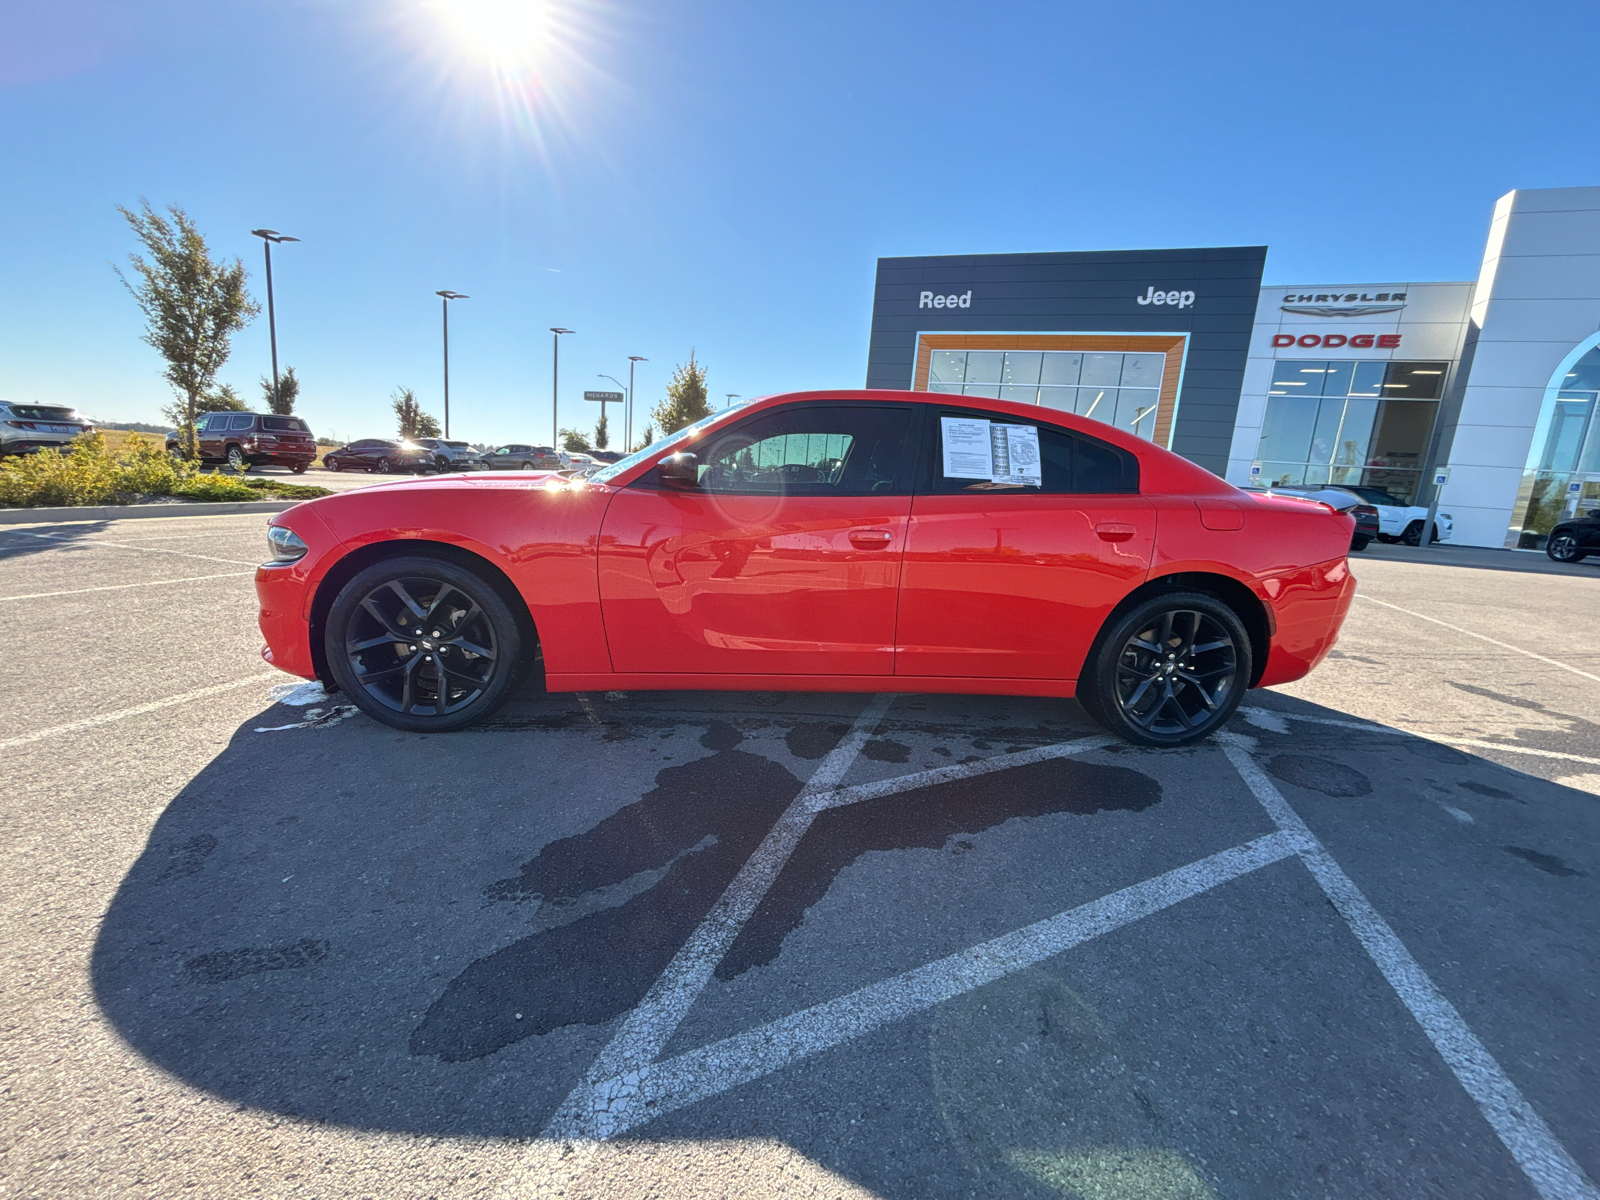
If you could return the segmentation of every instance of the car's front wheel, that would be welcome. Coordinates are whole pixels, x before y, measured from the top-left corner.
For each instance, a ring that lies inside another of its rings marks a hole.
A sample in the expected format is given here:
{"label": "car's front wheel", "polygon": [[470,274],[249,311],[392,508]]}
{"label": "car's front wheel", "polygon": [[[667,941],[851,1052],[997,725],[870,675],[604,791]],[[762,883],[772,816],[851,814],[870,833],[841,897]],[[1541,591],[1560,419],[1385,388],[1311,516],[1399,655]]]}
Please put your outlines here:
{"label": "car's front wheel", "polygon": [[1145,746],[1176,747],[1201,739],[1221,727],[1238,707],[1252,674],[1252,648],[1247,632],[1232,608],[1203,593],[1176,592],[1152,597],[1114,619],[1102,635],[1078,683],[1078,699],[1093,719],[1128,741]]}
{"label": "car's front wheel", "polygon": [[323,464],[326,469],[336,473],[341,470],[339,459],[329,459],[325,458]]}
{"label": "car's front wheel", "polygon": [[324,638],[326,660],[336,683],[365,713],[392,727],[418,732],[443,732],[470,724],[496,709],[511,693],[519,677],[523,653],[522,631],[509,606],[494,586],[473,570],[439,559],[415,556],[389,560],[365,569],[341,589],[329,611]]}
{"label": "car's front wheel", "polygon": [[1581,549],[1577,538],[1569,531],[1559,531],[1552,534],[1547,542],[1546,551],[1548,557],[1557,562],[1566,563],[1574,563],[1582,561],[1586,556],[1585,552]]}

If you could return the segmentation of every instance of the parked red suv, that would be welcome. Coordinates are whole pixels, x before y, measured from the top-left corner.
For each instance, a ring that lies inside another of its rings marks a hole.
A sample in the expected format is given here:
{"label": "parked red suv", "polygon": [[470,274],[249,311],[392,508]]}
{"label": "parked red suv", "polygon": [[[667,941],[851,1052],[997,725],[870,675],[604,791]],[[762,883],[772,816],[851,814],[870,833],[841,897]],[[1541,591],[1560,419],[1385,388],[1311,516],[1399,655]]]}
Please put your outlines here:
{"label": "parked red suv", "polygon": [[[295,473],[303,473],[317,456],[315,440],[304,420],[297,417],[247,412],[213,412],[202,418],[196,428],[200,456],[203,461],[228,464],[236,470],[245,465],[269,464],[287,466]],[[169,452],[177,452],[182,444],[179,434],[167,435],[166,444]]]}

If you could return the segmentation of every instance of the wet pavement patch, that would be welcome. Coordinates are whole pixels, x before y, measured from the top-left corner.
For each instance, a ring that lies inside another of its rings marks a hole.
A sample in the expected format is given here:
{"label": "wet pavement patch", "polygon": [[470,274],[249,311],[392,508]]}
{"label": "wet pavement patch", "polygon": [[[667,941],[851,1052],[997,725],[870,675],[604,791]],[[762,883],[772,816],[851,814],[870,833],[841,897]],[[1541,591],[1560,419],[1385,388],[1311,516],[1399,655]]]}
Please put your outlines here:
{"label": "wet pavement patch", "polygon": [[1372,791],[1371,783],[1365,775],[1353,768],[1319,757],[1287,754],[1273,757],[1267,764],[1267,770],[1277,778],[1298,787],[1319,792],[1333,798],[1352,798],[1367,795]]}
{"label": "wet pavement patch", "polygon": [[790,753],[801,759],[819,759],[832,749],[848,729],[847,725],[836,723],[807,722],[798,724],[787,733],[785,741]]}
{"label": "wet pavement patch", "polygon": [[198,983],[217,984],[264,972],[300,969],[312,966],[325,959],[330,947],[329,941],[306,938],[289,944],[276,947],[255,947],[204,954],[187,961],[185,969],[191,980]]}
{"label": "wet pavement patch", "polygon": [[480,1058],[522,1039],[572,1024],[602,1024],[634,1008],[800,791],[803,783],[778,763],[737,748],[743,737],[731,724],[717,720],[700,740],[713,755],[659,771],[652,790],[583,834],[550,843],[514,877],[490,886],[490,900],[539,900],[546,904],[570,903],[598,889],[621,883],[643,872],[668,867],[653,886],[618,905],[520,939],[470,964],[445,989],[410,1036],[410,1053],[455,1062]]}
{"label": "wet pavement patch", "polygon": [[[778,957],[784,938],[802,923],[806,911],[825,895],[838,873],[865,853],[913,848],[942,849],[957,835],[974,835],[1016,818],[1037,818],[1055,814],[1087,815],[1108,810],[1141,811],[1160,801],[1163,789],[1155,779],[1131,769],[1053,759],[827,810],[819,815],[748,923],[717,968],[716,977],[727,980]],[[973,843],[961,841],[956,849],[968,850]]]}
{"label": "wet pavement patch", "polygon": [[911,748],[903,743],[887,739],[874,739],[865,743],[861,751],[862,756],[873,761],[901,764],[909,762]]}
{"label": "wet pavement patch", "polygon": [[1458,786],[1482,796],[1495,799],[1509,799],[1514,800],[1519,799],[1514,794],[1492,786],[1470,781],[1459,781]]}
{"label": "wet pavement patch", "polygon": [[1586,873],[1570,866],[1559,858],[1527,847],[1504,846],[1505,851],[1524,860],[1541,870],[1558,877],[1584,877]]}

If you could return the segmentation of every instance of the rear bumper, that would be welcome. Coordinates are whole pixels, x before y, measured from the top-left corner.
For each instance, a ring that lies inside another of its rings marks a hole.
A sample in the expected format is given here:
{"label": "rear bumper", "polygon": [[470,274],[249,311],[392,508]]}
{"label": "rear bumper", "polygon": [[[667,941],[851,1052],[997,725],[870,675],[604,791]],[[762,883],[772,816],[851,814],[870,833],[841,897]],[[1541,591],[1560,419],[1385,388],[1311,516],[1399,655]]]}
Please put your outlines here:
{"label": "rear bumper", "polygon": [[1301,679],[1322,661],[1335,644],[1357,588],[1345,557],[1268,578],[1263,584],[1277,626],[1271,641],[1266,666],[1257,686],[1271,686]]}

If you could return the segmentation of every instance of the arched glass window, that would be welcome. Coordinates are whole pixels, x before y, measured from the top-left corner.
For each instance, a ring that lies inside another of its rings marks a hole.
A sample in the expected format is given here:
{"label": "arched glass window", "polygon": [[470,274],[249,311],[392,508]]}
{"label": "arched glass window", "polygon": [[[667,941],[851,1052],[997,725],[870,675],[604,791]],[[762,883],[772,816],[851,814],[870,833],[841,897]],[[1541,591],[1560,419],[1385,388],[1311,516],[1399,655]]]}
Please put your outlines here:
{"label": "arched glass window", "polygon": [[1586,511],[1600,502],[1600,335],[1596,335],[1586,349],[1559,369],[1547,388],[1519,498],[1520,530],[1514,529],[1515,544],[1524,548],[1540,548],[1553,525],[1580,509]]}

